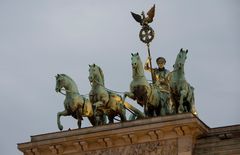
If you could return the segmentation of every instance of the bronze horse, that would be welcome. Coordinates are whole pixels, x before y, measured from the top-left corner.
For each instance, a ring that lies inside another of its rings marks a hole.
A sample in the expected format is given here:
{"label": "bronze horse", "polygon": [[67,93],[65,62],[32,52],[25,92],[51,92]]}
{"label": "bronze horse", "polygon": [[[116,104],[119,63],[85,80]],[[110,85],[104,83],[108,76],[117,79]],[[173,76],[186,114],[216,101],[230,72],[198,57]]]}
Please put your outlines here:
{"label": "bronze horse", "polygon": [[170,74],[170,91],[171,99],[175,108],[176,113],[191,112],[196,115],[197,115],[197,113],[195,107],[194,92],[194,88],[186,81],[184,71],[184,67],[185,61],[187,58],[187,56],[188,50],[185,50],[181,49],[177,56],[174,66],[173,65],[174,69]]}
{"label": "bronze horse", "polygon": [[126,121],[126,109],[130,110],[137,118],[144,118],[145,116],[142,112],[128,103],[123,101],[121,96],[105,88],[104,81],[104,76],[103,72],[101,68],[95,64],[91,65],[89,65],[89,80],[91,84],[92,88],[89,94],[90,101],[93,103],[94,109],[94,113],[97,121],[102,119],[98,115],[99,112],[107,115],[109,120],[109,123],[113,123],[116,116],[120,116],[121,120],[122,121]]}
{"label": "bronze horse", "polygon": [[82,117],[88,117],[89,120],[92,125],[95,125],[95,121],[93,113],[92,105],[89,100],[80,95],[76,84],[70,77],[64,74],[57,74],[56,79],[56,86],[55,88],[56,92],[61,92],[61,91],[63,87],[66,92],[66,96],[64,102],[64,109],[62,112],[58,112],[57,115],[57,122],[59,130],[62,130],[63,128],[62,124],[61,126],[60,117],[63,116],[71,116],[78,120],[78,127],[81,128],[81,125]]}
{"label": "bronze horse", "polygon": [[134,53],[136,54],[132,54],[131,60],[132,66],[132,76],[133,80],[131,81],[130,88],[130,92],[126,92],[125,91],[123,101],[127,97],[137,101],[138,104],[144,107],[144,113],[148,116],[153,117],[151,116],[156,116],[165,115],[166,113],[166,102],[163,101],[165,100],[161,97],[162,95],[160,89],[155,86],[151,85],[148,83],[144,74],[144,69],[142,63],[142,62],[138,53]]}
{"label": "bronze horse", "polygon": [[94,64],[93,65],[89,65],[89,78],[88,76],[92,88],[89,94],[89,98],[91,102],[92,102],[94,107],[94,111],[95,117],[97,122],[101,122],[102,116],[98,116],[100,115],[98,113],[107,115],[109,120],[109,123],[113,123],[115,115],[116,116],[120,116],[121,120],[122,121],[126,121],[125,109],[123,103],[122,105],[122,101],[121,97],[114,93],[110,92],[105,89],[104,82],[104,76],[101,68],[98,66]]}

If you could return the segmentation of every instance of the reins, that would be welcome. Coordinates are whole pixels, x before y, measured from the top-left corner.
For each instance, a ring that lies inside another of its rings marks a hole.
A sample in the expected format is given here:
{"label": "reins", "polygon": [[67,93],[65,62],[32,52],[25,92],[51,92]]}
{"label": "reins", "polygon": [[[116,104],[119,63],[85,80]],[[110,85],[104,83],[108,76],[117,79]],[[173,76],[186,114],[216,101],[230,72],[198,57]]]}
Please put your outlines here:
{"label": "reins", "polygon": [[[92,80],[97,83],[97,84],[101,86],[106,90],[113,93],[120,94],[124,94],[126,92],[121,92],[112,90],[105,87],[103,84],[99,82],[95,79]],[[91,85],[92,87],[92,84]]]}
{"label": "reins", "polygon": [[[101,86],[106,90],[113,93],[120,94],[124,94],[124,92],[119,92],[111,90],[107,88],[102,84],[96,80],[94,78],[93,81],[94,81]],[[136,116],[137,116],[135,113],[124,105],[125,109],[126,109],[131,113]],[[118,119],[113,118],[116,120]]]}
{"label": "reins", "polygon": [[82,95],[77,92],[73,92],[66,89],[60,89],[59,93],[60,93],[65,96],[67,95],[60,90],[64,90],[66,92],[79,94],[79,95],[84,97],[90,95],[88,94]]}

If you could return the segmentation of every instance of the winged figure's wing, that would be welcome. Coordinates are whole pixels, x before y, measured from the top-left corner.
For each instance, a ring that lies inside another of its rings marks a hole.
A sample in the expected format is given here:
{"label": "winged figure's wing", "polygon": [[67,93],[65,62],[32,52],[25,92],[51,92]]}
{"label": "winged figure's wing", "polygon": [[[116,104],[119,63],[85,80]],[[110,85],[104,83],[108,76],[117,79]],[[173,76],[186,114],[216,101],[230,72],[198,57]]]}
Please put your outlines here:
{"label": "winged figure's wing", "polygon": [[152,23],[155,13],[155,3],[153,6],[147,13],[149,19]]}
{"label": "winged figure's wing", "polygon": [[142,19],[141,15],[133,13],[132,11],[131,13],[132,15],[135,20],[141,24],[142,24]]}

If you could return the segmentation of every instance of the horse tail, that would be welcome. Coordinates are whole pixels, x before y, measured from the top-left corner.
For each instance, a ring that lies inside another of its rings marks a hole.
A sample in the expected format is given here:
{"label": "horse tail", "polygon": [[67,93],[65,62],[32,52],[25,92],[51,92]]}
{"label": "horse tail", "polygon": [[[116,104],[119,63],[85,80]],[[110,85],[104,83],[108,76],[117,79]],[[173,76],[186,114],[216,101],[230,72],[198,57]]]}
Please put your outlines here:
{"label": "horse tail", "polygon": [[194,91],[194,87],[190,85],[189,86],[191,91],[191,95],[189,96],[191,96],[191,100],[189,100],[191,105],[190,104],[191,108],[191,112],[195,115],[197,115],[196,107],[195,106],[195,102]]}
{"label": "horse tail", "polygon": [[194,104],[194,87],[189,84],[189,90],[190,94],[188,96],[190,97],[189,101],[193,100],[192,101]]}

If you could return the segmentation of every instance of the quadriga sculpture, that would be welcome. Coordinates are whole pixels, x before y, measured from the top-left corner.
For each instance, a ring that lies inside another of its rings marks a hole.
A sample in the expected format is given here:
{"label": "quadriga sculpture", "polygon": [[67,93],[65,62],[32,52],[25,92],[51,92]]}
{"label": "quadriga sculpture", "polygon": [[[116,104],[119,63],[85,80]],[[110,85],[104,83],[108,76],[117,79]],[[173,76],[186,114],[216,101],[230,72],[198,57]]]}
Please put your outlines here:
{"label": "quadriga sculpture", "polygon": [[78,120],[78,127],[81,128],[81,125],[82,117],[88,117],[88,118],[92,125],[95,125],[95,121],[93,113],[92,105],[89,100],[80,95],[76,84],[70,77],[64,74],[58,74],[54,77],[56,77],[56,86],[55,88],[56,92],[61,92],[61,91],[63,87],[66,92],[66,96],[64,102],[64,108],[65,108],[62,112],[58,112],[57,115],[57,122],[59,130],[63,130],[63,126],[61,125],[60,118],[62,116],[71,116]]}
{"label": "quadriga sculpture", "polygon": [[91,65],[89,65],[89,80],[92,88],[89,94],[89,98],[91,102],[92,103],[93,103],[95,117],[97,122],[101,120],[101,116],[98,115],[98,113],[103,113],[107,115],[109,120],[109,124],[114,122],[114,117],[119,116],[120,116],[121,120],[122,121],[126,121],[126,108],[129,109],[137,115],[137,118],[143,118],[144,114],[134,107],[128,103],[123,101],[121,97],[115,93],[108,90],[106,90],[104,83],[104,76],[103,72],[101,68],[95,64]]}
{"label": "quadriga sculpture", "polygon": [[194,94],[193,90],[195,89],[186,81],[185,77],[184,70],[185,59],[186,61],[187,57],[188,50],[185,50],[181,49],[176,58],[175,64],[173,65],[174,69],[170,74],[170,91],[171,99],[175,108],[176,112],[179,113],[187,112],[191,112],[196,115],[197,115],[197,112],[195,108]]}
{"label": "quadriga sculpture", "polygon": [[130,88],[130,92],[125,92],[124,95],[123,102],[127,96],[128,97],[132,99],[137,101],[138,104],[144,107],[144,113],[148,116],[156,116],[165,115],[167,112],[167,103],[161,95],[163,95],[157,87],[149,84],[146,79],[145,75],[144,74],[144,70],[142,62],[138,53],[134,53],[136,54],[132,54],[131,60],[132,66],[132,76],[133,80],[131,81]]}

